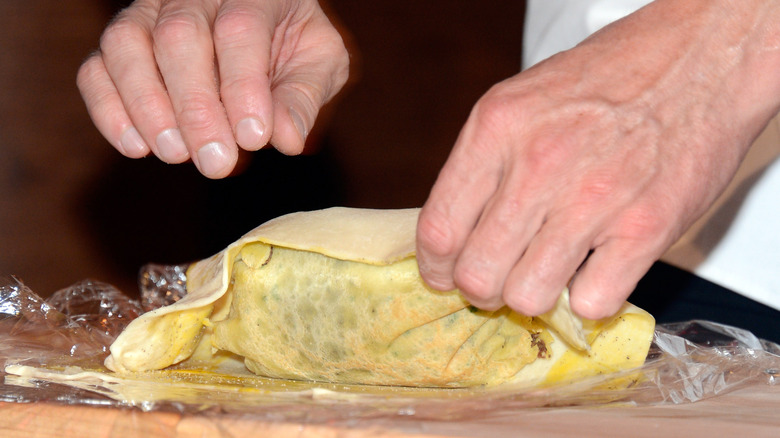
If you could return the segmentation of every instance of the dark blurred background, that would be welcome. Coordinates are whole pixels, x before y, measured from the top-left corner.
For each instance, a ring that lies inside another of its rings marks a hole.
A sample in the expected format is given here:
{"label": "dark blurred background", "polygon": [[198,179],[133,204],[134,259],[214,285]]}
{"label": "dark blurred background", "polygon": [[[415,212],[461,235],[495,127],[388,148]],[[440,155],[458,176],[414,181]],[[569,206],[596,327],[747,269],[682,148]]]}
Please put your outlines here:
{"label": "dark blurred background", "polygon": [[330,6],[349,33],[353,52],[353,81],[318,128],[313,154],[288,158],[272,150],[255,153],[242,175],[215,182],[200,176],[190,164],[170,166],[153,159],[129,160],[116,153],[93,127],[75,87],[75,74],[82,60],[96,48],[100,33],[122,2],[107,0],[2,0],[0,8],[0,275],[15,275],[44,296],[86,278],[109,282],[129,293],[135,293],[137,270],[146,262],[179,263],[209,256],[267,219],[287,212],[338,205],[384,208],[421,206],[474,102],[493,84],[519,70],[524,1],[484,3],[466,0],[331,0]]}

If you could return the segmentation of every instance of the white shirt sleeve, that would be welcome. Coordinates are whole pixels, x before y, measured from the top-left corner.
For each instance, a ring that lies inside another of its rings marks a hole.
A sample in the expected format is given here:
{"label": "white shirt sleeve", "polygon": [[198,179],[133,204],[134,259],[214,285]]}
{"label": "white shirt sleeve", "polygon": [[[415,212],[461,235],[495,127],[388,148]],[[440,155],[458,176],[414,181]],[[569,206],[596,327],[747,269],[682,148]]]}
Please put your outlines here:
{"label": "white shirt sleeve", "polygon": [[632,13],[650,2],[650,0],[527,0],[526,21],[524,32],[523,66],[526,68],[561,51],[570,49],[593,33],[610,23]]}

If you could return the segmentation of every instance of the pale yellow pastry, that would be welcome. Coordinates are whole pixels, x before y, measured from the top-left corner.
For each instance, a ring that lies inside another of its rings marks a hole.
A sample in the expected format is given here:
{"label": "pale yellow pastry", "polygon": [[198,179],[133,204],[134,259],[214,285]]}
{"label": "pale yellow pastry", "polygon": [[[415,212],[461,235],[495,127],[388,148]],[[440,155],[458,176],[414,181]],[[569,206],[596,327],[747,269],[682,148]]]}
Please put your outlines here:
{"label": "pale yellow pastry", "polygon": [[439,292],[428,288],[420,277],[414,255],[414,238],[418,209],[378,210],[334,208],[286,215],[263,224],[215,256],[194,264],[188,272],[188,295],[175,304],[147,313],[132,322],[113,344],[105,366],[120,373],[161,369],[183,361],[202,366],[229,358],[242,357],[247,368],[258,375],[277,378],[359,384],[439,387],[456,387],[511,382],[540,383],[560,381],[641,366],[653,337],[654,319],[647,313],[627,303],[615,317],[602,321],[583,321],[572,314],[565,291],[554,310],[538,319],[521,315],[504,308],[491,313],[471,307],[457,291]]}

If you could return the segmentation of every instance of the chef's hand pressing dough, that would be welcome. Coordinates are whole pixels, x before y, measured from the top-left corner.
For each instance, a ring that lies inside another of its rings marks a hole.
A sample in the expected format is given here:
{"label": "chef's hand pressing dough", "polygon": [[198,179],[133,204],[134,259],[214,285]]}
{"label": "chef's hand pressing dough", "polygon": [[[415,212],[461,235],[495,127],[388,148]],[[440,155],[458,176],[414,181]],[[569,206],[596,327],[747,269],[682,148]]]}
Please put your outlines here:
{"label": "chef's hand pressing dough", "polygon": [[423,277],[436,290],[460,289],[473,305],[492,310],[506,305],[523,314],[534,315],[547,311],[570,280],[572,309],[585,318],[602,318],[616,313],[652,264],[710,207],[734,175],[748,148],[780,107],[780,2],[769,0],[656,0],[637,12],[602,29],[571,50],[562,52],[493,87],[475,106],[433,188],[420,216],[417,255]]}

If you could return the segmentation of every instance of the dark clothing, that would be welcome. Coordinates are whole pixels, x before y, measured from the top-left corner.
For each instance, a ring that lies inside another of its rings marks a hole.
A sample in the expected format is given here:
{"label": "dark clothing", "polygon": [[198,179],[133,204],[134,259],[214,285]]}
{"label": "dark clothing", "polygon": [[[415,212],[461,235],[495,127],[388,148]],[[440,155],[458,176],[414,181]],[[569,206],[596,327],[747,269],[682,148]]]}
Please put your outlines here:
{"label": "dark clothing", "polygon": [[657,262],[639,283],[633,294],[629,297],[629,301],[654,315],[658,323],[686,321],[696,319],[712,321],[748,330],[760,338],[780,343],[780,311],[754,301],[695,275],[662,262]]}

